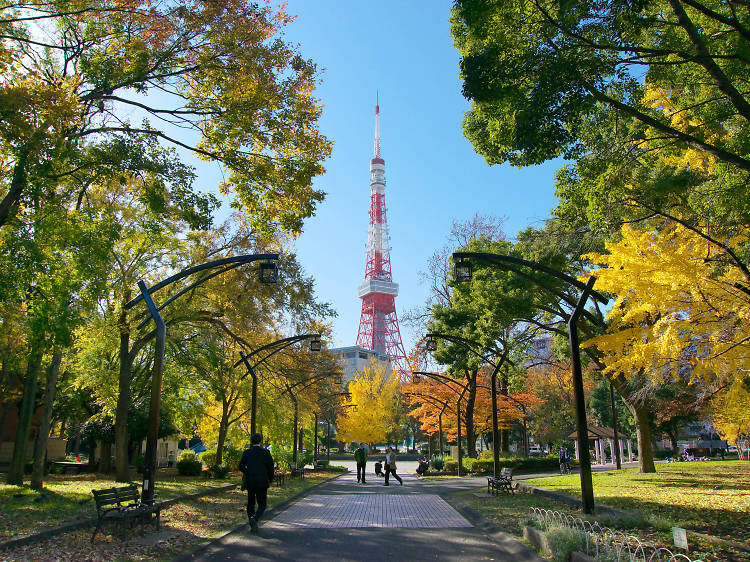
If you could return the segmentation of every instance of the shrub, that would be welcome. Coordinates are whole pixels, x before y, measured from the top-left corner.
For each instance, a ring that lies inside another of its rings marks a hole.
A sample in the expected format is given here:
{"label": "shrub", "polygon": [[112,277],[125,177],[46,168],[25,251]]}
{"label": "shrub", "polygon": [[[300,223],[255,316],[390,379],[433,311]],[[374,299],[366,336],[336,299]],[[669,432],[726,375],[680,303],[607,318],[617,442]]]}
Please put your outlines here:
{"label": "shrub", "polygon": [[222,457],[222,462],[228,466],[229,470],[233,471],[237,471],[242,455],[244,451],[240,449],[231,446],[225,448]]}
{"label": "shrub", "polygon": [[179,456],[176,466],[179,474],[185,476],[196,476],[201,474],[202,468],[202,463],[198,460],[196,458],[195,452],[191,450],[184,450]]}
{"label": "shrub", "polygon": [[475,462],[473,463],[472,472],[479,473],[491,473],[494,468],[494,463],[492,459],[488,460],[484,459],[474,459]]}
{"label": "shrub", "polygon": [[329,461],[327,460],[318,460],[317,463],[318,467],[323,468],[328,468],[329,466]]}
{"label": "shrub", "polygon": [[298,467],[303,467],[307,465],[312,465],[313,461],[313,456],[312,452],[302,453],[298,451]]}
{"label": "shrub", "polygon": [[211,450],[207,450],[200,455],[200,460],[205,466],[209,468],[213,467],[216,463],[216,459],[217,455],[216,451]]}
{"label": "shrub", "polygon": [[483,460],[492,460],[493,458],[493,451],[489,450],[483,450],[485,451],[481,451],[478,455],[478,459]]}
{"label": "shrub", "polygon": [[439,455],[435,455],[430,461],[430,467],[435,471],[440,471],[444,470],[445,460],[443,457]]}
{"label": "shrub", "polygon": [[140,455],[136,455],[133,459],[133,463],[138,473],[143,473],[143,472],[145,465],[145,455],[143,454],[138,454]]}
{"label": "shrub", "polygon": [[284,448],[274,443],[271,445],[270,450],[272,456],[276,464],[281,470],[288,471],[293,457],[293,453],[291,448]]}
{"label": "shrub", "polygon": [[458,467],[458,462],[455,460],[450,459],[452,460],[446,460],[444,463],[444,469],[446,472],[453,473],[457,473]]}
{"label": "shrub", "polygon": [[222,479],[226,477],[230,470],[230,467],[226,464],[214,464],[211,468],[213,474],[216,479]]}
{"label": "shrub", "polygon": [[674,451],[670,449],[653,449],[653,455],[654,459],[661,460],[674,456]]}
{"label": "shrub", "polygon": [[328,467],[329,472],[330,471],[337,472],[344,472],[348,471],[348,468],[344,466],[337,465],[333,465]]}
{"label": "shrub", "polygon": [[555,562],[566,562],[570,559],[570,555],[572,551],[586,552],[586,540],[585,535],[576,529],[564,528],[552,528],[546,534],[549,547]]}

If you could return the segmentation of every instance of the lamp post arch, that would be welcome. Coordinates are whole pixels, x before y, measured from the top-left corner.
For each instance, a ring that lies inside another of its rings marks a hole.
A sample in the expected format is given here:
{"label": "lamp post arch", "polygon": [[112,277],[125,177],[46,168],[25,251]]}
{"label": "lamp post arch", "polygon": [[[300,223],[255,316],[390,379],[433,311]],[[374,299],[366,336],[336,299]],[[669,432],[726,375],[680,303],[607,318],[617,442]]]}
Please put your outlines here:
{"label": "lamp post arch", "polygon": [[[138,327],[144,327],[151,319],[156,324],[154,351],[154,359],[152,369],[152,379],[142,491],[142,501],[147,504],[153,503],[157,460],[157,448],[161,401],[161,391],[166,339],[166,324],[159,311],[180,296],[202,284],[217,275],[245,264],[261,261],[259,272],[261,283],[274,283],[278,281],[278,268],[275,262],[279,259],[279,254],[255,254],[236,256],[215,260],[187,268],[163,280],[149,288],[142,279],[137,282],[141,293],[124,305],[125,310],[129,310],[142,301],[146,304],[148,314]],[[218,269],[219,270],[197,280],[173,296],[160,306],[155,303],[153,296],[156,292],[196,273]]]}
{"label": "lamp post arch", "polygon": [[576,301],[566,298],[566,302],[573,307],[567,321],[576,410],[576,421],[583,509],[585,513],[594,513],[594,502],[590,455],[588,447],[588,433],[577,324],[580,316],[584,316],[598,322],[597,318],[584,309],[590,296],[597,303],[607,304],[610,299],[593,289],[596,277],[592,276],[584,283],[562,272],[541,264],[512,256],[478,252],[454,252],[452,256],[454,263],[454,277],[457,282],[470,281],[473,275],[472,260],[488,263],[523,276],[548,291],[559,296],[559,292],[534,276],[522,272],[519,268],[524,267],[556,278],[582,291]]}
{"label": "lamp post arch", "polygon": [[[269,343],[246,354],[240,350],[240,359],[232,367],[236,367],[243,363],[248,371],[240,380],[242,380],[249,375],[252,377],[251,402],[251,433],[256,433],[257,429],[257,403],[258,379],[256,368],[277,353],[294,344],[309,339],[310,341],[310,351],[317,352],[321,350],[320,334],[302,334],[280,339]],[[251,364],[250,358],[264,351],[271,351],[268,354]]]}
{"label": "lamp post arch", "polygon": [[[457,438],[458,476],[462,476],[463,472],[461,458],[461,413],[460,404],[463,397],[469,388],[469,386],[447,376],[423,371],[413,371],[412,374],[418,376],[424,376],[442,384],[458,394],[456,403],[457,421]],[[456,389],[451,386],[451,383],[455,384],[462,390],[459,394]],[[476,388],[483,388],[489,390],[489,387],[477,384]]]}
{"label": "lamp post arch", "polygon": [[490,392],[491,392],[492,421],[493,429],[493,476],[497,478],[499,473],[499,430],[497,406],[497,375],[501,366],[507,359],[508,352],[507,348],[502,351],[496,350],[492,350],[502,355],[502,360],[494,362],[487,356],[482,354],[474,349],[474,343],[462,337],[449,334],[431,332],[426,335],[426,346],[428,350],[437,350],[436,339],[444,339],[463,346],[466,349],[489,363],[492,367]]}

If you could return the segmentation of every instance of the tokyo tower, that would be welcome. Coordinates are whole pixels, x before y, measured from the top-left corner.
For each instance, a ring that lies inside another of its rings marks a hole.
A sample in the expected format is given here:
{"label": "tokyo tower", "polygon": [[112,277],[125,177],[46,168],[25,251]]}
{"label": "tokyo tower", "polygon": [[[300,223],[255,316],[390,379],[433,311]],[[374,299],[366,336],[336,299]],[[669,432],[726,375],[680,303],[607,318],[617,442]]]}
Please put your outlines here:
{"label": "tokyo tower", "polygon": [[403,374],[409,372],[395,308],[395,298],[398,294],[398,284],[393,282],[391,272],[389,236],[386,216],[385,193],[385,162],[381,156],[380,147],[379,104],[376,96],[374,156],[370,163],[370,189],[371,195],[365,276],[363,283],[359,287],[359,296],[362,300],[362,308],[356,345],[389,356],[394,368]]}

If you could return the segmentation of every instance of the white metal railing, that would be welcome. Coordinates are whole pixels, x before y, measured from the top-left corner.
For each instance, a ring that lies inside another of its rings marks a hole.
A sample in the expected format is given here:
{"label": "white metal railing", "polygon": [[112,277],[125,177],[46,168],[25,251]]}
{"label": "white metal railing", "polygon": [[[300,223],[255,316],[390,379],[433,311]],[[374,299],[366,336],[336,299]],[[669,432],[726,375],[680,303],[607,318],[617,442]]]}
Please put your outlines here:
{"label": "white metal railing", "polygon": [[607,554],[616,558],[617,562],[623,561],[630,562],[702,562],[698,559],[694,560],[682,553],[673,553],[670,549],[645,542],[634,536],[602,526],[597,522],[590,522],[571,515],[552,510],[532,507],[531,512],[533,517],[543,526],[545,531],[555,528],[567,528],[576,530],[584,535],[586,543],[586,554],[595,557],[601,554]]}

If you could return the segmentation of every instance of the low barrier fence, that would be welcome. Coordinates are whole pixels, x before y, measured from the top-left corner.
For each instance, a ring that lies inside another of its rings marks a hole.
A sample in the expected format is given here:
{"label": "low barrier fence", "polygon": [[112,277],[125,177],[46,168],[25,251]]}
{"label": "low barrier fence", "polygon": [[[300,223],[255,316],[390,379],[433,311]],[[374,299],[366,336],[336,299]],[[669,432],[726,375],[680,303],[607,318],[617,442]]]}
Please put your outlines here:
{"label": "low barrier fence", "polygon": [[661,547],[642,541],[634,536],[602,526],[597,522],[590,522],[568,514],[536,507],[531,507],[531,514],[542,526],[544,531],[549,531],[555,528],[566,528],[578,531],[585,537],[587,555],[594,557],[601,555],[618,562],[702,562],[698,559],[693,559],[682,553],[675,553],[665,547]]}

